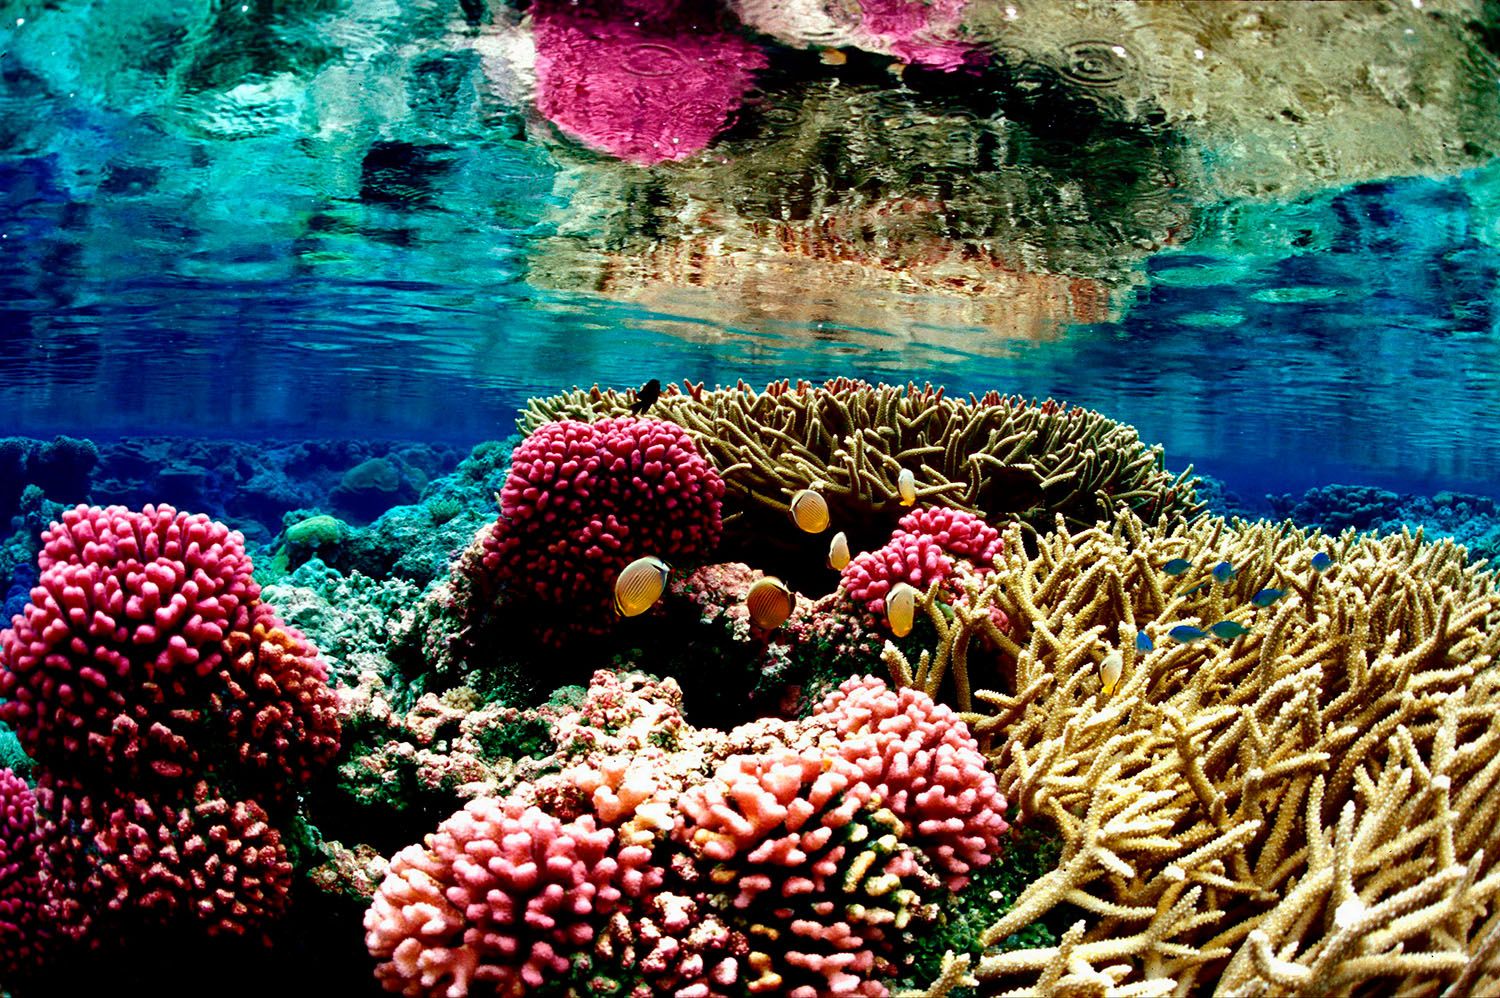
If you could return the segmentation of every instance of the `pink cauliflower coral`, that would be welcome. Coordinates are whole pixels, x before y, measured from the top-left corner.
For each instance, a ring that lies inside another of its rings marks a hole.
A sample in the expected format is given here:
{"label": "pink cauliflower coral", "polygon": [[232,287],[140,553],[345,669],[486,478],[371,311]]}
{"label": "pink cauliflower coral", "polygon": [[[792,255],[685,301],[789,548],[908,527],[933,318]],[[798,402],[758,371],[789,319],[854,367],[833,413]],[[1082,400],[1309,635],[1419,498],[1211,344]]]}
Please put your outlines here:
{"label": "pink cauliflower coral", "polygon": [[[856,555],[841,572],[841,587],[851,600],[863,605],[877,617],[885,612],[885,597],[896,584],[904,581],[924,593],[935,582],[952,583],[946,587],[954,595],[958,594],[957,576],[962,572],[983,576],[993,570],[993,560],[1005,550],[999,531],[968,511],[926,506],[905,515],[885,546]],[[1007,630],[1010,624],[1004,612],[995,608],[990,612],[998,629]]]}
{"label": "pink cauliflower coral", "polygon": [[1003,817],[1007,803],[966,725],[948,705],[938,704],[921,691],[907,687],[893,691],[879,679],[869,676],[847,680],[815,709],[814,718],[829,727],[834,737],[830,747],[858,768],[880,802],[909,826],[909,841],[920,847],[945,875],[948,888],[957,892],[967,885],[970,872],[991,862],[1008,827]]}
{"label": "pink cauliflower coral", "polygon": [[367,947],[381,962],[376,972],[386,989],[409,996],[436,995],[461,998],[477,983],[502,994],[521,993],[569,970],[572,955],[589,950],[598,930],[628,897],[637,897],[659,885],[664,871],[651,864],[651,850],[641,846],[620,846],[612,829],[598,826],[591,815],[567,822],[518,801],[478,798],[441,824],[423,843],[398,852],[365,917]]}
{"label": "pink cauliflower coral", "polygon": [[43,534],[39,581],[25,610],[0,637],[0,719],[13,726],[25,751],[44,766],[92,767],[114,777],[152,773],[172,780],[197,767],[197,749],[186,736],[200,721],[205,681],[222,663],[224,637],[245,625],[259,592],[240,535],[202,515],[181,514],[169,506],[147,506],[139,513],[115,505],[104,509],[79,505]]}
{"label": "pink cauliflower coral", "polygon": [[36,819],[36,799],[26,782],[9,769],[0,769],[0,980],[12,981],[38,966],[45,937],[45,922],[40,918],[42,903],[40,833]]}
{"label": "pink cauliflower coral", "polygon": [[483,537],[483,589],[503,588],[516,595],[566,612],[554,625],[571,630],[601,633],[612,619],[612,587],[619,572],[634,559],[651,554],[668,562],[699,559],[711,551],[720,538],[723,482],[681,426],[660,420],[623,417],[592,422],[562,421],[542,425],[514,451],[511,470],[501,494],[501,517]]}
{"label": "pink cauliflower coral", "polygon": [[232,633],[226,643],[227,654],[222,668],[221,687],[209,698],[216,724],[222,725],[230,745],[234,747],[240,768],[270,800],[281,800],[329,764],[338,751],[340,735],[337,698],[327,682],[327,671],[316,650],[301,633],[283,623],[268,605],[256,605],[250,629]]}
{"label": "pink cauliflower coral", "polygon": [[71,787],[41,786],[38,791],[47,856],[49,918],[64,936],[96,946],[111,938],[138,932],[142,926],[198,925],[209,936],[252,936],[284,913],[290,900],[292,869],[277,830],[270,826],[265,812],[256,801],[227,799],[206,782],[198,781],[185,801],[161,802],[124,794],[91,795]]}

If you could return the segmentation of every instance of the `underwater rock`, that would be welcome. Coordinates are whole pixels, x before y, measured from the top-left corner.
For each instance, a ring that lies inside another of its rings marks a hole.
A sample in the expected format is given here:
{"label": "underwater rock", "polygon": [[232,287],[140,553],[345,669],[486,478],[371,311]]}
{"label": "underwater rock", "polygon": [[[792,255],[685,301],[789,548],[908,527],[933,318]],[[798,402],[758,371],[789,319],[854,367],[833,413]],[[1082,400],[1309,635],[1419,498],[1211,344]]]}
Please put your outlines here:
{"label": "underwater rock", "polygon": [[287,621],[307,635],[317,645],[334,674],[346,683],[353,683],[363,673],[372,672],[383,677],[392,677],[396,669],[389,657],[391,644],[410,627],[420,590],[412,583],[399,579],[374,580],[358,572],[340,573],[314,557],[280,580],[262,587],[261,600],[277,609]]}
{"label": "underwater rock", "polygon": [[1445,491],[1432,496],[1396,493],[1368,486],[1330,485],[1308,490],[1301,496],[1269,494],[1266,498],[1277,518],[1289,518],[1301,525],[1335,534],[1349,528],[1383,534],[1420,530],[1429,541],[1447,537],[1466,548],[1471,562],[1495,564],[1500,557],[1500,505],[1493,497]]}
{"label": "underwater rock", "polygon": [[99,448],[90,440],[58,435],[48,442],[26,437],[0,437],[0,524],[6,523],[19,512],[18,501],[28,486],[35,486],[49,499],[57,503],[72,504],[88,499],[90,480],[100,458]]}

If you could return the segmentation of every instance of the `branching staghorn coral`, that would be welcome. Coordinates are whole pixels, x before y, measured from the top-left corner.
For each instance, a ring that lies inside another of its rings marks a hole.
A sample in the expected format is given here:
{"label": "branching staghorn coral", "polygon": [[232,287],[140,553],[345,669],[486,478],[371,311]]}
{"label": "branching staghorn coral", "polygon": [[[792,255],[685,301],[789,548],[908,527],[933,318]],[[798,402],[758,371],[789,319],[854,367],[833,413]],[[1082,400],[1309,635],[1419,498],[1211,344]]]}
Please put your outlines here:
{"label": "branching staghorn coral", "polygon": [[[962,509],[993,519],[1011,513],[1045,529],[1059,514],[1071,525],[1086,526],[1124,506],[1148,518],[1190,516],[1200,510],[1187,472],[1174,477],[1164,469],[1161,448],[1144,446],[1133,429],[1092,411],[1050,401],[1035,404],[994,392],[962,399],[945,397],[943,388],[879,385],[839,378],[819,386],[806,382],[775,382],[759,393],[742,382],[731,388],[708,389],[688,382],[666,388],[649,413],[683,426],[726,481],[726,526],[749,509],[761,508],[784,516],[791,495],[816,483],[838,516],[857,525],[885,512],[884,530],[900,511],[898,477],[904,468],[916,475],[916,502]],[[517,424],[523,434],[557,418],[592,420],[627,414],[633,398],[626,393],[595,388],[529,401]]]}
{"label": "branching staghorn coral", "polygon": [[[892,646],[885,655],[896,681],[928,686],[937,665],[965,669],[981,711],[963,715],[990,753],[1021,819],[1055,826],[1065,843],[1058,867],[1032,884],[981,941],[989,947],[1065,903],[1085,916],[1057,947],[971,954],[970,973],[988,993],[1177,994],[1211,990],[1232,995],[1345,994],[1372,987],[1404,994],[1468,993],[1496,976],[1500,881],[1500,786],[1500,593],[1491,574],[1465,566],[1461,549],[1410,535],[1335,538],[1268,523],[1144,524],[1125,513],[1112,523],[1071,534],[1062,523],[1027,555],[1020,525],[1011,528],[993,574],[972,584],[951,618],[926,601],[943,642],[914,667]],[[1227,620],[1247,629],[1227,639],[1172,630]],[[1119,685],[1106,694],[1099,665],[1116,653],[1123,666]],[[1012,635],[984,628],[992,605],[1010,617]],[[996,651],[976,656],[973,642],[981,632]],[[1191,566],[1174,577],[1163,566],[1180,557]],[[1313,568],[1317,551],[1333,558],[1322,573]]]}

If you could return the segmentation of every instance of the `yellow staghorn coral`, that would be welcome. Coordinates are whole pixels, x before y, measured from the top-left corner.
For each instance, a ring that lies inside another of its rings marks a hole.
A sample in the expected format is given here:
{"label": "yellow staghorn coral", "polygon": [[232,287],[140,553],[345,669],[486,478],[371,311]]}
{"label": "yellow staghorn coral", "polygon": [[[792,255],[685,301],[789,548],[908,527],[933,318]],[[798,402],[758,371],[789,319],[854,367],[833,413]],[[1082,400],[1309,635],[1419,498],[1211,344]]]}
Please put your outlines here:
{"label": "yellow staghorn coral", "polygon": [[[940,645],[913,665],[892,645],[884,655],[895,679],[923,686],[941,661],[976,687],[966,719],[990,752],[1006,793],[1027,820],[1053,825],[1065,843],[1058,866],[1028,887],[980,941],[988,948],[1063,904],[1083,919],[1057,947],[968,954],[983,993],[1176,994],[1211,990],[1230,995],[1348,994],[1374,988],[1406,994],[1470,993],[1496,981],[1500,930],[1500,713],[1500,591],[1492,574],[1466,565],[1461,549],[1414,535],[1329,537],[1283,524],[1207,521],[1149,526],[1123,512],[1110,523],[1071,533],[1063,522],[1026,551],[1022,525],[1012,526],[993,575],[974,581],[939,631]],[[1168,636],[1182,624],[1205,629],[1227,619],[1248,632],[1228,639]],[[1119,685],[1106,696],[1098,666],[1113,653],[1124,663]],[[983,628],[991,604],[1009,615],[1012,634]],[[1179,557],[1192,565],[1183,575],[1167,576],[1162,566]],[[1252,598],[1269,587],[1286,592],[1262,608]],[[1312,567],[1318,551],[1334,559],[1322,574]]]}
{"label": "yellow staghorn coral", "polygon": [[[652,416],[675,422],[687,429],[726,481],[726,524],[749,513],[785,515],[791,495],[815,484],[833,507],[836,521],[860,526],[876,522],[886,532],[902,511],[896,479],[905,468],[916,476],[918,502],[963,509],[991,519],[1012,513],[1045,529],[1057,515],[1073,525],[1089,524],[1123,506],[1148,517],[1187,518],[1200,511],[1188,472],[1173,477],[1164,468],[1161,448],[1143,445],[1134,429],[1095,412],[1051,401],[1035,403],[993,392],[961,399],[946,397],[942,388],[877,385],[842,378],[822,384],[775,382],[759,393],[745,384],[708,390],[699,385],[668,386],[650,410]],[[595,388],[529,401],[517,424],[523,434],[556,419],[595,420],[629,413],[634,394]]]}

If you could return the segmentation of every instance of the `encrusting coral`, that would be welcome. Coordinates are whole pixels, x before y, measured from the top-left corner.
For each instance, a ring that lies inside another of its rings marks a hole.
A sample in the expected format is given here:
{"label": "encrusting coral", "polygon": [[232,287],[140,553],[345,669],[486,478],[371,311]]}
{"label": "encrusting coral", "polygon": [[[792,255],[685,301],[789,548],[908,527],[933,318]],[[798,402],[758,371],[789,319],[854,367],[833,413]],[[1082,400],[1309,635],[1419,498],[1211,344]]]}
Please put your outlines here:
{"label": "encrusting coral", "polygon": [[[1000,653],[966,662],[982,711],[963,714],[990,754],[1022,823],[1053,825],[1065,841],[1059,865],[1027,888],[980,942],[989,947],[1063,904],[1082,916],[1055,947],[954,955],[933,994],[964,980],[982,980],[985,993],[1178,994],[1207,989],[1233,995],[1346,993],[1372,986],[1401,993],[1468,993],[1490,973],[1500,931],[1497,788],[1500,777],[1500,593],[1491,574],[1466,566],[1460,549],[1411,535],[1336,538],[1269,523],[1144,524],[1124,512],[1112,522],[1071,534],[1063,523],[1029,556],[1012,526],[992,577],[972,583],[948,632],[984,630]],[[989,605],[1001,607],[1014,625],[1013,637],[985,626]],[[899,681],[910,681],[913,667],[890,645],[886,658]],[[1124,668],[1117,688],[1107,690],[1100,666],[1116,655]],[[1164,570],[1177,558],[1189,566],[1177,575]]]}
{"label": "encrusting coral", "polygon": [[[1093,411],[1051,401],[1035,403],[993,392],[966,400],[944,396],[943,388],[879,385],[839,378],[824,384],[773,382],[759,393],[741,381],[736,387],[709,389],[687,382],[668,386],[652,406],[652,415],[682,425],[725,480],[725,526],[753,509],[785,515],[791,495],[816,484],[834,510],[834,522],[862,530],[875,519],[888,531],[900,508],[898,478],[903,468],[915,473],[917,502],[961,509],[991,520],[1013,514],[1045,530],[1060,513],[1069,524],[1085,526],[1123,506],[1147,518],[1193,516],[1199,509],[1188,473],[1173,476],[1164,469],[1161,449],[1144,446],[1133,429]],[[626,393],[596,387],[529,401],[517,424],[524,434],[556,419],[596,420],[628,413],[633,399]]]}

